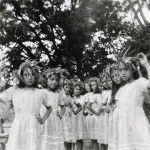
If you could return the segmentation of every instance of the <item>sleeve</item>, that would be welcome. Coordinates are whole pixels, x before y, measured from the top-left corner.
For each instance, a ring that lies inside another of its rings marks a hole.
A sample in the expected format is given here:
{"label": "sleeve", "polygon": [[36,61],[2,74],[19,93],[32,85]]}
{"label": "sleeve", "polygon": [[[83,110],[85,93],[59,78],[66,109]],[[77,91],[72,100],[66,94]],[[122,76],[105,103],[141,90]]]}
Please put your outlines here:
{"label": "sleeve", "polygon": [[48,96],[48,92],[46,90],[42,90],[42,95],[43,105],[47,108],[51,106],[50,100]]}
{"label": "sleeve", "polygon": [[1,93],[0,96],[0,100],[4,102],[8,102],[12,100],[12,97],[14,89],[15,88],[11,87]]}
{"label": "sleeve", "polygon": [[82,96],[80,102],[80,103],[82,107],[85,103],[85,98],[86,97]]}
{"label": "sleeve", "polygon": [[97,101],[98,105],[101,105],[102,103],[102,97],[99,93]]}
{"label": "sleeve", "polygon": [[94,94],[89,100],[90,103],[92,104],[96,102],[96,96]]}
{"label": "sleeve", "polygon": [[58,106],[64,106],[65,104],[65,97],[60,95],[59,94]]}
{"label": "sleeve", "polygon": [[139,87],[141,91],[142,92],[146,92],[148,89],[149,84],[150,86],[150,81],[143,77],[142,77],[138,79],[137,82]]}
{"label": "sleeve", "polygon": [[110,103],[111,99],[111,97],[112,91],[109,91],[108,98],[107,104],[108,103]]}
{"label": "sleeve", "polygon": [[102,99],[102,104],[105,104],[103,105],[107,104],[108,100],[108,96],[106,92],[104,94],[103,92]]}

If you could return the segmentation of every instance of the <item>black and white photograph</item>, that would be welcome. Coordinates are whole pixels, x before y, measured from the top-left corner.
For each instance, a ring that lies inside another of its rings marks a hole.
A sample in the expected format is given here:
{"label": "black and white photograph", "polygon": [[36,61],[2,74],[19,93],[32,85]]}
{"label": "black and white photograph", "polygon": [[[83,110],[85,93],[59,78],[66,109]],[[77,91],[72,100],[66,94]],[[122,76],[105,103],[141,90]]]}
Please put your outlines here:
{"label": "black and white photograph", "polygon": [[0,150],[150,150],[150,0],[0,0]]}

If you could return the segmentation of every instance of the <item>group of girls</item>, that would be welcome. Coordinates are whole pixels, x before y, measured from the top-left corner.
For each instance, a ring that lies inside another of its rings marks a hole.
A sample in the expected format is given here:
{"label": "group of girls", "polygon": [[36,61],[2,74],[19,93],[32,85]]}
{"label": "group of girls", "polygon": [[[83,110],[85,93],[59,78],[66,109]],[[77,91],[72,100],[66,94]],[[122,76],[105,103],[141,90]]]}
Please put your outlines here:
{"label": "group of girls", "polygon": [[[145,96],[149,92],[150,84],[150,64],[146,56],[142,53],[135,58],[139,61],[133,61],[133,59],[125,58],[107,68],[99,77],[93,77],[86,80],[82,83],[78,80],[67,79],[67,76],[55,69],[48,69],[43,73],[45,82],[43,87],[39,88],[38,84],[39,76],[39,69],[36,64],[30,61],[26,61],[22,64],[21,64],[18,72],[19,78],[19,82],[17,86],[11,87],[1,93],[0,98],[1,105],[10,104],[14,109],[15,115],[9,135],[8,141],[6,146],[6,150],[79,150],[83,150],[83,140],[90,140],[95,150],[150,150],[150,125],[143,109],[143,103],[149,103],[150,99]],[[147,75],[147,79],[141,76],[140,69],[140,64],[146,71]]]}

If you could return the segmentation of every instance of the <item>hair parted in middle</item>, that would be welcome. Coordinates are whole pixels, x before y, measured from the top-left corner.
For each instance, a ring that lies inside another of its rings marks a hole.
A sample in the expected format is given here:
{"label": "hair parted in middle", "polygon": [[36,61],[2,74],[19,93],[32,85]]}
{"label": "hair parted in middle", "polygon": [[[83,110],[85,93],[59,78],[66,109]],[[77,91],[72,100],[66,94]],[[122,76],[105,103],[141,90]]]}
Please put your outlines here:
{"label": "hair parted in middle", "polygon": [[27,59],[27,60],[24,61],[20,66],[18,70],[18,76],[19,84],[17,86],[21,88],[25,87],[25,85],[23,79],[23,73],[26,68],[27,68],[31,69],[35,77],[35,84],[34,82],[33,87],[38,87],[39,80],[39,76],[40,68],[38,65],[38,62],[36,61]]}

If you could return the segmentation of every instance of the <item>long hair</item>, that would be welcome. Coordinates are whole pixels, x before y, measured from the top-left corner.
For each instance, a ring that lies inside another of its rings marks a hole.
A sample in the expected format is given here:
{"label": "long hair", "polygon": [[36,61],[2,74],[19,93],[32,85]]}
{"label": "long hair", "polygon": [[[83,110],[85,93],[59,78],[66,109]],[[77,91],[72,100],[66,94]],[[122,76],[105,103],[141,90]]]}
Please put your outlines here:
{"label": "long hair", "polygon": [[122,80],[120,84],[117,84],[113,81],[112,76],[113,71],[118,71],[118,64],[116,63],[117,64],[113,64],[110,68],[110,78],[112,81],[112,88],[111,99],[110,103],[115,103],[116,100],[115,99],[116,94],[118,91],[120,87],[123,83],[123,82]]}
{"label": "long hair", "polygon": [[41,85],[45,88],[48,88],[47,82],[49,77],[50,78],[52,75],[56,76],[57,80],[58,78],[58,83],[57,90],[59,87],[60,75],[61,74],[57,72],[55,68],[51,68],[53,69],[49,68],[45,70],[43,74],[43,85]]}
{"label": "long hair", "polygon": [[26,86],[24,82],[23,76],[24,70],[28,68],[31,69],[32,72],[35,77],[35,80],[32,86],[32,87],[37,88],[38,88],[39,78],[39,67],[34,63],[32,61],[26,60],[25,62],[20,65],[18,72],[18,76],[19,84],[17,86],[20,88],[24,88]]}
{"label": "long hair", "polygon": [[[99,87],[99,79],[97,77],[94,77],[90,78],[89,82],[91,86],[91,82],[95,82],[97,84],[97,88],[96,93],[100,93],[99,89],[98,85]],[[92,91],[94,90],[92,89],[91,87]]]}

